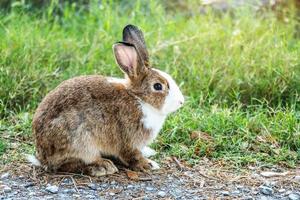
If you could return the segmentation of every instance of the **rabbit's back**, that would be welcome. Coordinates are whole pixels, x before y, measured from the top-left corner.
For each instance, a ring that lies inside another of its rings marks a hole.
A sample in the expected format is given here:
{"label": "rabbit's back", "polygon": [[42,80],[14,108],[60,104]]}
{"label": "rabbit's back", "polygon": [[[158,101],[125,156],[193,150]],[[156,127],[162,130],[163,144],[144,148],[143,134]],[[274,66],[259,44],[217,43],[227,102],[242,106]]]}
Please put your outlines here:
{"label": "rabbit's back", "polygon": [[[116,133],[121,133],[120,124],[128,123],[118,120],[118,115],[124,115],[124,113],[139,113],[138,107],[135,101],[127,92],[124,85],[120,83],[111,83],[106,77],[96,76],[84,76],[78,77],[65,81],[56,88],[45,97],[39,106],[34,116],[33,123],[33,132],[35,136],[37,148],[37,154],[40,161],[45,164],[49,165],[49,160],[54,161],[56,157],[61,159],[63,156],[70,157],[73,155],[85,154],[94,157],[100,152],[90,152],[94,149],[101,147],[105,153],[113,154],[119,152],[118,145],[112,146],[112,143],[117,144],[121,136]],[[140,120],[140,114],[135,114],[127,116],[126,120],[138,125]],[[128,104],[123,104],[125,100]]]}

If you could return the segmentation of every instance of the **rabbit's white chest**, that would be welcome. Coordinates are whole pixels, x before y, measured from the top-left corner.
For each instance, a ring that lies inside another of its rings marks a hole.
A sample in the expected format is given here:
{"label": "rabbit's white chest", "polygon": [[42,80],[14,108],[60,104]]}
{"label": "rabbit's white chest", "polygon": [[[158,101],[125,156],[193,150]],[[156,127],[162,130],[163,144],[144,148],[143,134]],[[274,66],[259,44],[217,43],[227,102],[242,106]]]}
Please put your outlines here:
{"label": "rabbit's white chest", "polygon": [[148,142],[147,140],[145,145],[146,145],[150,144],[157,136],[162,127],[164,122],[166,118],[166,115],[162,115],[158,110],[154,108],[150,105],[146,103],[141,103],[141,107],[143,115],[142,121],[144,128],[149,129],[151,134]]}

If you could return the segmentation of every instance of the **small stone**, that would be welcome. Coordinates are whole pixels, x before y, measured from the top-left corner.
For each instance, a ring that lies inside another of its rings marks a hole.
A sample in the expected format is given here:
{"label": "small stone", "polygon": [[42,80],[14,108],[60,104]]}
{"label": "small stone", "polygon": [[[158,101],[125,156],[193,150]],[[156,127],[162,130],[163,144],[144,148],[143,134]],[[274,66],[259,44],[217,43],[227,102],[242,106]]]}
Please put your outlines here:
{"label": "small stone", "polygon": [[3,174],[2,174],[0,178],[1,179],[5,179],[9,177],[11,175],[9,174],[11,173],[7,172]]}
{"label": "small stone", "polygon": [[114,196],[116,194],[112,192],[109,193],[110,196]]}
{"label": "small stone", "polygon": [[183,191],[177,188],[174,190],[173,191],[176,195],[180,197],[181,195],[182,197]]}
{"label": "small stone", "polygon": [[261,200],[273,200],[273,199],[266,196],[262,196],[258,199]]}
{"label": "small stone", "polygon": [[244,186],[240,185],[237,185],[236,188],[240,190],[244,189]]}
{"label": "small stone", "polygon": [[235,196],[237,196],[241,193],[240,192],[239,190],[236,190],[231,193],[231,194]]}
{"label": "small stone", "polygon": [[20,185],[20,183],[18,182],[13,182],[12,185],[14,187],[19,187]]}
{"label": "small stone", "polygon": [[252,193],[253,195],[257,195],[259,192],[259,191],[252,189]]}
{"label": "small stone", "polygon": [[300,200],[300,195],[296,193],[293,193],[289,194],[288,198],[290,199],[288,200]]}
{"label": "small stone", "polygon": [[96,197],[92,195],[86,195],[85,198],[88,199],[94,199]]}
{"label": "small stone", "polygon": [[127,189],[133,189],[135,187],[133,185],[129,185],[128,184]]}
{"label": "small stone", "polygon": [[55,185],[49,185],[46,187],[46,191],[47,191],[54,194],[58,192],[59,188]]}
{"label": "small stone", "polygon": [[295,176],[294,179],[295,181],[300,182],[300,176]]}
{"label": "small stone", "polygon": [[2,186],[3,191],[7,193],[11,192],[12,190],[9,186],[5,185],[4,186],[3,188]]}
{"label": "small stone", "polygon": [[283,189],[279,189],[278,192],[280,193],[284,193],[286,190],[282,188]]}
{"label": "small stone", "polygon": [[244,188],[239,191],[242,191],[244,193],[250,193],[252,191],[250,189],[245,187],[246,188]]}
{"label": "small stone", "polygon": [[35,192],[31,192],[27,194],[30,196],[35,196],[37,194]]}
{"label": "small stone", "polygon": [[148,187],[150,186],[146,187],[146,190],[149,191],[153,191],[155,189],[152,187]]}
{"label": "small stone", "polygon": [[277,182],[275,181],[266,181],[263,185],[267,187],[270,187],[271,188],[277,185]]}
{"label": "small stone", "polygon": [[241,199],[245,200],[251,200],[255,199],[251,196],[245,196],[245,197]]}
{"label": "small stone", "polygon": [[63,193],[59,193],[58,195],[59,196],[54,199],[73,199],[75,198],[70,198],[72,197],[68,195]]}
{"label": "small stone", "polygon": [[269,187],[265,186],[260,186],[259,188],[261,193],[267,195],[269,195],[273,194],[273,189]]}
{"label": "small stone", "polygon": [[223,191],[220,193],[224,196],[229,196],[231,194],[227,191]]}
{"label": "small stone", "polygon": [[116,183],[116,181],[112,181],[111,184],[111,185],[115,185]]}
{"label": "small stone", "polygon": [[88,184],[88,187],[93,190],[97,190],[97,185],[93,183],[89,183],[91,184]]}
{"label": "small stone", "polygon": [[27,183],[23,186],[26,188],[34,186],[34,183],[30,182],[28,183]]}
{"label": "small stone", "polygon": [[166,192],[162,191],[159,191],[157,194],[158,196],[162,198],[166,196]]}
{"label": "small stone", "polygon": [[73,181],[69,178],[65,178],[62,182],[62,184],[71,184],[72,182]]}
{"label": "small stone", "polygon": [[74,189],[65,189],[61,192],[66,193],[75,193],[77,191]]}

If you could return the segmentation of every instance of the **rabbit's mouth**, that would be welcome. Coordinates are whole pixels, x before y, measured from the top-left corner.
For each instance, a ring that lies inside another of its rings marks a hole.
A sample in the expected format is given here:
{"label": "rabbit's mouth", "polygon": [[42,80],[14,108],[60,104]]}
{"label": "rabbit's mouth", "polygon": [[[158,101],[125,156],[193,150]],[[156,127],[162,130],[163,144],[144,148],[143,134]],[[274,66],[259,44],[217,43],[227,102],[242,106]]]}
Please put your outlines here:
{"label": "rabbit's mouth", "polygon": [[161,110],[161,112],[165,114],[166,115],[167,115],[176,111],[183,106],[184,102],[184,98],[181,99],[183,100],[176,100],[175,98],[175,101],[172,97],[168,98],[168,96],[165,101],[165,103]]}

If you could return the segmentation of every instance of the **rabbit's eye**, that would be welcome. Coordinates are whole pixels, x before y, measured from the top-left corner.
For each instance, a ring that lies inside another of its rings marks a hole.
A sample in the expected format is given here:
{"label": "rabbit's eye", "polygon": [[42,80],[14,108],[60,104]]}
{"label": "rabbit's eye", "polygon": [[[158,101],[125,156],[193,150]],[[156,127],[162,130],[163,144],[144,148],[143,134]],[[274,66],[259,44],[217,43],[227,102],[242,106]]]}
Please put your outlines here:
{"label": "rabbit's eye", "polygon": [[161,83],[155,83],[153,86],[155,90],[159,91],[162,90],[162,86]]}

